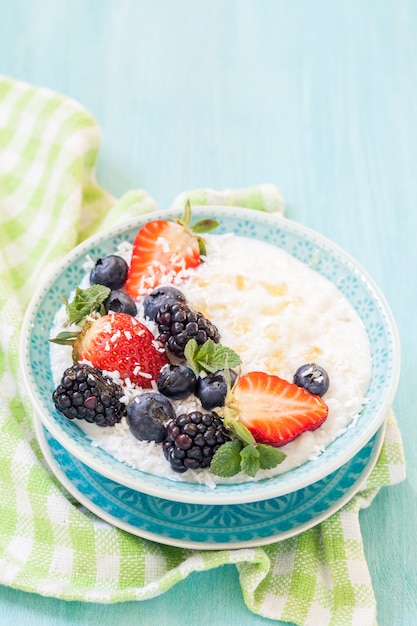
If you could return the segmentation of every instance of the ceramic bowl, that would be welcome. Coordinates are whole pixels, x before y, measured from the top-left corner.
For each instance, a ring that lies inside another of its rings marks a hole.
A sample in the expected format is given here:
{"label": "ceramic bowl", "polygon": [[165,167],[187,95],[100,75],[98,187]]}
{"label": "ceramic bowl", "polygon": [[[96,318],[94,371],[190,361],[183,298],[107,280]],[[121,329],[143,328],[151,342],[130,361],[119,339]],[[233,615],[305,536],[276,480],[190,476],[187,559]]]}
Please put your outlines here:
{"label": "ceramic bowl", "polygon": [[[118,245],[125,240],[132,241],[140,226],[150,219],[148,215],[120,224],[89,239],[74,249],[56,268],[38,289],[29,306],[22,331],[21,358],[27,389],[37,415],[51,436],[76,459],[102,476],[118,484],[149,496],[169,501],[199,505],[237,505],[245,503],[266,501],[298,491],[327,477],[352,460],[368,443],[383,424],[391,406],[398,383],[400,356],[399,340],[394,320],[387,304],[379,289],[358,263],[339,247],[316,232],[276,214],[269,214],[248,209],[217,206],[219,207],[193,207],[193,218],[215,217],[220,223],[217,233],[234,232],[239,235],[263,240],[280,247],[304,263],[309,263],[313,257],[319,259],[316,271],[335,284],[351,303],[362,320],[369,338],[372,357],[372,373],[366,403],[354,428],[347,429],[316,459],[276,477],[252,483],[218,485],[215,490],[204,485],[170,480],[142,472],[117,461],[100,448],[92,446],[88,438],[74,422],[68,420],[55,410],[52,400],[54,385],[51,372],[48,339],[55,314],[62,304],[62,295],[70,293],[82,279],[86,255],[97,258],[113,253]],[[151,218],[166,217],[166,212],[157,212]]]}

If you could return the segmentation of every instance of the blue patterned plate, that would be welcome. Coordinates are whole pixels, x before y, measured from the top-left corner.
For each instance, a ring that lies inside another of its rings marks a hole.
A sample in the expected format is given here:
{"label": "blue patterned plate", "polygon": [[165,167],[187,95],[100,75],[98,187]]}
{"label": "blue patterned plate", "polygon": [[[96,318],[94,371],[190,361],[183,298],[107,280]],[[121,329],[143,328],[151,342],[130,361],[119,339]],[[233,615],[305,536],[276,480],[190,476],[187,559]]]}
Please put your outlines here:
{"label": "blue patterned plate", "polygon": [[[112,228],[91,238],[77,247],[65,258],[40,287],[29,306],[22,331],[21,358],[24,379],[35,410],[44,425],[55,439],[75,457],[100,474],[124,486],[161,498],[177,502],[209,504],[233,504],[266,500],[297,491],[322,479],[348,462],[367,444],[385,420],[397,388],[400,364],[400,351],[397,330],[387,303],[374,282],[352,258],[329,240],[305,227],[276,214],[269,214],[248,209],[228,207],[192,207],[195,219],[209,217],[215,218],[220,222],[219,233],[234,232],[240,235],[262,240],[280,247],[303,262],[309,263],[314,259],[317,271],[335,284],[353,305],[363,322],[371,344],[372,370],[366,404],[354,428],[349,428],[327,447],[326,451],[316,459],[286,473],[270,479],[251,483],[250,489],[244,484],[220,485],[214,490],[203,485],[171,480],[144,473],[117,461],[102,449],[93,446],[78,426],[55,410],[51,397],[54,387],[49,361],[49,332],[56,312],[62,304],[62,295],[70,293],[82,279],[86,255],[97,258],[113,253],[117,246],[125,240],[132,241],[140,226],[151,218],[148,214]],[[167,212],[152,213],[152,218],[166,218]]]}
{"label": "blue patterned plate", "polygon": [[193,549],[227,549],[258,546],[291,537],[316,525],[334,513],[350,500],[361,487],[376,463],[383,441],[385,426],[384,424],[368,443],[346,464],[327,477],[307,487],[284,496],[258,502],[230,505],[206,505],[175,502],[154,497],[128,488],[97,473],[70,455],[48,432],[41,424],[40,420],[36,419],[36,433],[43,453],[53,472],[61,483],[82,505],[102,519],[124,530],[143,538],[171,545]]}

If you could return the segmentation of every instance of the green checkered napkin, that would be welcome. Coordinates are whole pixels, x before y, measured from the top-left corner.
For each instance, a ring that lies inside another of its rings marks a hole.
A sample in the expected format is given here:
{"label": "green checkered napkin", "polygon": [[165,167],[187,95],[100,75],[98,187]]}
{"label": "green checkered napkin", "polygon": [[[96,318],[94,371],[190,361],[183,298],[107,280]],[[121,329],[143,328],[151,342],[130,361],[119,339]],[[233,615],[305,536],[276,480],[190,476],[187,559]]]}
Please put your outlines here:
{"label": "green checkered napkin", "polygon": [[[34,435],[32,410],[19,373],[19,335],[25,309],[42,273],[88,235],[123,218],[154,210],[157,206],[144,191],[129,192],[117,203],[95,183],[94,171],[101,135],[93,118],[77,103],[48,90],[0,77],[0,529],[0,584],[68,600],[81,600],[108,603],[126,600],[144,600],[162,593],[194,571],[200,571],[232,563],[238,568],[244,602],[253,612],[268,618],[308,625],[347,624],[373,625],[376,620],[375,600],[364,554],[358,516],[359,509],[369,505],[381,486],[392,485],[402,480],[406,474],[401,439],[393,413],[389,418],[385,442],[377,465],[364,490],[339,512],[318,526],[296,537],[261,548],[218,551],[196,551],[170,547],[137,538],[100,520],[80,506],[60,485],[46,466]],[[271,184],[238,191],[199,190],[185,194],[193,203],[241,205],[267,211],[282,211],[281,196]],[[183,205],[184,195],[173,203]]]}

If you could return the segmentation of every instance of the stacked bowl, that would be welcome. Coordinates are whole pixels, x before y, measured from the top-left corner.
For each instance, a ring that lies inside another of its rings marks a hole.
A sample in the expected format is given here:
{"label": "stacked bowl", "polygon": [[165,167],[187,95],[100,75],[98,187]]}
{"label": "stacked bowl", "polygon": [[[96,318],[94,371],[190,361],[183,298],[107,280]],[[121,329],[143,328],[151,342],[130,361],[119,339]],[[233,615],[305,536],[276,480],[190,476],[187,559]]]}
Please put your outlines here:
{"label": "stacked bowl", "polygon": [[[220,484],[213,488],[204,484],[171,479],[144,472],[117,460],[100,447],[94,445],[83,430],[56,410],[52,397],[55,386],[51,369],[49,339],[56,314],[62,305],[62,296],[70,294],[84,277],[86,258],[98,259],[113,253],[123,241],[132,241],[140,227],[151,218],[147,215],[120,224],[89,239],[73,250],[47,278],[37,291],[28,309],[22,333],[21,352],[24,379],[34,409],[36,433],[43,453],[52,471],[72,495],[87,508],[103,519],[138,536],[172,545],[200,549],[219,549],[261,545],[297,534],[317,524],[343,506],[362,486],[375,465],[383,442],[385,423],[397,388],[400,364],[400,347],[395,323],[385,299],[373,281],[354,259],[336,245],[322,236],[281,216],[241,208],[216,206],[212,207],[193,207],[194,219],[214,218],[219,222],[218,233],[231,233],[267,242],[283,250],[305,264],[314,263],[314,270],[334,284],[353,307],[361,320],[369,340],[371,356],[370,380],[363,408],[352,426],[344,429],[318,457],[277,476],[256,481]],[[152,219],[165,219],[166,211],[153,214]]]}

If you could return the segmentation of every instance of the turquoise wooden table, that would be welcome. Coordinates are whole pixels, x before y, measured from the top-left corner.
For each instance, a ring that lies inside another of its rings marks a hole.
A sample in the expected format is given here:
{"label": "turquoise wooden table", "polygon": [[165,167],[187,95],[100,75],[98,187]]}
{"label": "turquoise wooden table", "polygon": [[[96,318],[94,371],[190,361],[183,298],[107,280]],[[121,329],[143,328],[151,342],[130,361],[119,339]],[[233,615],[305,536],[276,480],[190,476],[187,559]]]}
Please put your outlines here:
{"label": "turquoise wooden table", "polygon": [[[351,253],[377,281],[387,297],[397,321],[402,343],[402,374],[394,407],[404,438],[408,477],[404,483],[381,491],[370,508],[360,513],[365,549],[377,600],[380,626],[417,625],[417,492],[415,372],[417,352],[416,275],[417,267],[417,3],[412,0],[315,0],[210,0],[43,0],[0,2],[0,73],[60,91],[80,101],[94,116],[104,132],[98,172],[99,182],[116,196],[138,186],[145,189],[165,208],[179,192],[197,187],[230,188],[271,181],[283,191],[288,216],[323,233]],[[259,626],[274,623],[250,613],[243,603],[236,568],[228,566],[210,572],[195,574],[154,600],[110,606],[62,602],[0,586],[0,624],[48,626],[134,624],[179,626],[183,624]]]}

